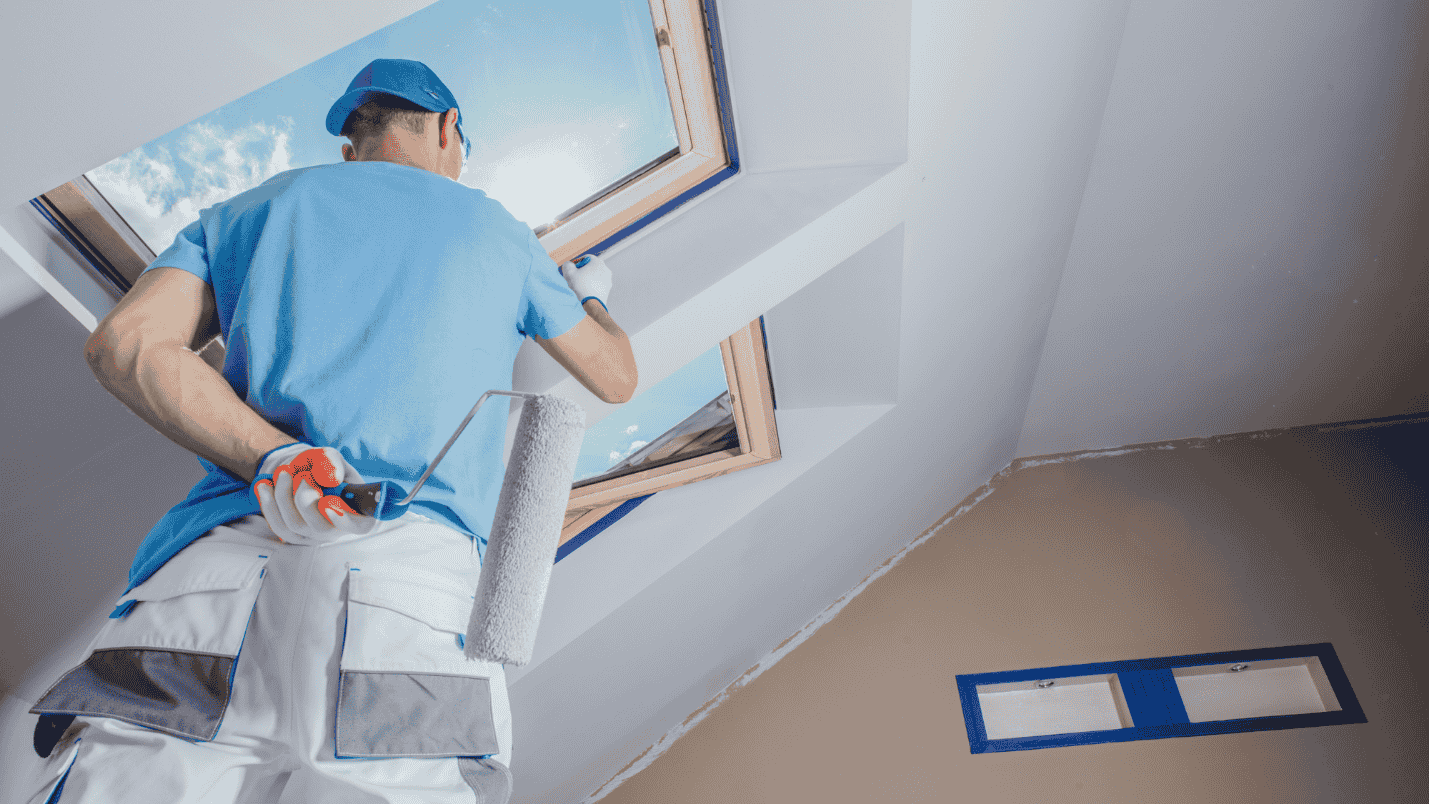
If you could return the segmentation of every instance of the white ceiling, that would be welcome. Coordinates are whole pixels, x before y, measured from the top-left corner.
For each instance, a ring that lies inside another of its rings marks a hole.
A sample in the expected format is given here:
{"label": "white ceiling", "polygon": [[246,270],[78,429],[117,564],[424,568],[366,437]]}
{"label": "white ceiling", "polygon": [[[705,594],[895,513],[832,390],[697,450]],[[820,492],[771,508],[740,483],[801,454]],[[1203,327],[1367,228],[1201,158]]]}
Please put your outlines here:
{"label": "white ceiling", "polygon": [[[519,801],[579,801],[596,790],[1011,460],[1024,455],[1426,410],[1425,204],[1429,202],[1429,93],[1422,3],[1177,0],[788,2],[722,0],[720,10],[745,173],[613,252],[614,310],[633,335],[645,388],[758,314],[768,313],[783,461],[658,495],[556,566],[534,663],[511,672]],[[78,271],[21,206],[26,199],[423,5],[368,4],[327,26],[331,3],[289,3],[308,23],[276,32],[252,13],[231,24],[231,3],[183,3],[184,14],[137,22],[101,3],[36,4],[0,37],[10,74],[35,76],[7,110],[51,109],[56,87],[68,100],[52,116],[0,127],[10,159],[0,169],[0,225],[55,275]],[[37,398],[23,407],[40,436],[65,443],[75,471],[121,473],[136,452],[155,465],[178,450],[137,429],[110,445],[102,431],[66,441],[65,420]],[[54,374],[84,376],[75,334],[52,320],[59,306],[41,298],[0,321],[51,320],[42,336],[4,327],[8,353],[27,352]],[[4,447],[29,520],[93,518],[34,479],[32,448],[10,436]],[[54,553],[86,586],[67,623],[102,600],[117,569]],[[523,354],[516,376],[522,386],[576,393],[539,355]],[[182,495],[184,476],[149,485],[135,524]],[[47,383],[53,387],[112,418],[113,403],[97,392]],[[61,45],[85,56],[55,72],[34,67]],[[47,616],[17,594],[16,622]]]}

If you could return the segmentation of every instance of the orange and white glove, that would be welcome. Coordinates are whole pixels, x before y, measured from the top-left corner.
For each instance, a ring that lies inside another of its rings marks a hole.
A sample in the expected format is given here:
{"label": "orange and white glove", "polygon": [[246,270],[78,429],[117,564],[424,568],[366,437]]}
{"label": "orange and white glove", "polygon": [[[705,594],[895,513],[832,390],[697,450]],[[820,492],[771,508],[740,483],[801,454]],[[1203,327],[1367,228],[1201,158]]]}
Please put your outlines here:
{"label": "orange and white glove", "polygon": [[333,541],[347,534],[363,535],[372,532],[380,524],[378,520],[357,513],[339,497],[324,492],[343,483],[363,483],[362,476],[333,448],[298,443],[274,450],[264,457],[252,487],[265,520],[282,542],[298,544],[319,544]]}

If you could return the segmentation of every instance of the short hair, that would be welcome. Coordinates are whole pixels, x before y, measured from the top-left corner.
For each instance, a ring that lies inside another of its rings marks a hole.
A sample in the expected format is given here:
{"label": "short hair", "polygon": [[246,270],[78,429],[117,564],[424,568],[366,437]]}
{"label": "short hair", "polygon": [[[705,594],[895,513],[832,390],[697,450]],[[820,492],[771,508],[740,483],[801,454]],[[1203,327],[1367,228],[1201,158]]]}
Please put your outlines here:
{"label": "short hair", "polygon": [[394,125],[399,125],[414,134],[421,135],[425,133],[428,116],[436,113],[404,99],[383,93],[357,107],[346,120],[339,134],[352,140],[354,149],[361,153],[363,143],[373,136],[382,136]]}

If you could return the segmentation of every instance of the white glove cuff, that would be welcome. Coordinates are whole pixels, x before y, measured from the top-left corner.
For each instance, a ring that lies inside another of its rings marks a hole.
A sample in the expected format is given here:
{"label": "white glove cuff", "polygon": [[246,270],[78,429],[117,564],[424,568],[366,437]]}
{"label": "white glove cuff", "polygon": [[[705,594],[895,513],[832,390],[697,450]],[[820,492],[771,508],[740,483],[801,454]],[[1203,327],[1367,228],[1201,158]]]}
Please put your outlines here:
{"label": "white glove cuff", "polygon": [[579,259],[587,259],[586,264],[577,266],[577,261],[570,261],[562,264],[562,273],[570,287],[582,304],[589,299],[595,299],[608,309],[608,300],[613,284],[613,277],[609,268],[599,256],[591,254],[584,255]]}
{"label": "white glove cuff", "polygon": [[260,460],[255,479],[272,475],[273,470],[277,467],[291,462],[294,457],[313,446],[308,444],[300,442],[279,447],[270,451]]}

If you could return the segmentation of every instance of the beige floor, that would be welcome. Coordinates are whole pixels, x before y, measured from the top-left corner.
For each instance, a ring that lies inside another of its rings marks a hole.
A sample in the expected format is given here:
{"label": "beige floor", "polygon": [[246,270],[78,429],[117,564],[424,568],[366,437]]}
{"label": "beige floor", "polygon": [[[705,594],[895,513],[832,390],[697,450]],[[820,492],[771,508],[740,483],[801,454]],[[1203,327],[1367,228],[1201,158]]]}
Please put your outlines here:
{"label": "beige floor", "polygon": [[[728,804],[732,802],[1287,802],[1429,802],[1429,715],[1423,690],[1429,682],[1429,595],[1426,591],[1429,423],[1366,429],[1298,430],[1272,437],[1243,438],[1021,469],[997,484],[993,493],[915,550],[782,661],[737,691],[654,762],[602,799],[603,804]],[[1333,643],[1369,720],[1366,724],[970,755],[955,683],[956,674],[1322,642]]]}

